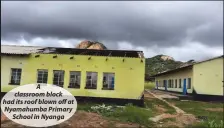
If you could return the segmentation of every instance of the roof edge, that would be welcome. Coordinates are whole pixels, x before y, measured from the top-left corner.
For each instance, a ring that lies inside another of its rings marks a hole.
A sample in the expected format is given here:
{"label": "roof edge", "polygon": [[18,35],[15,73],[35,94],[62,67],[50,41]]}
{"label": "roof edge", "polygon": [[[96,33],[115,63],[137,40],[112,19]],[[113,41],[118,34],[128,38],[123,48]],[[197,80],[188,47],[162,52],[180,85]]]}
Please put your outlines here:
{"label": "roof edge", "polygon": [[194,63],[197,64],[198,64],[209,61],[221,58],[224,58],[224,55],[220,55],[222,56],[219,56],[208,59]]}
{"label": "roof edge", "polygon": [[[41,46],[35,46],[21,45],[7,45],[1,44],[1,46],[8,46],[23,47],[30,47],[45,48],[53,48],[68,49],[80,49],[78,48],[73,48],[59,47],[55,47]],[[95,51],[117,51],[132,52],[142,52],[144,51],[130,50],[122,50],[108,49],[103,50],[93,49],[86,49],[84,50],[88,50],[92,51],[90,50]]]}
{"label": "roof edge", "polygon": [[167,74],[173,72],[179,71],[179,70],[191,67],[193,67],[193,64],[192,64],[182,67],[170,70],[160,73],[150,76],[151,77],[155,77]]}

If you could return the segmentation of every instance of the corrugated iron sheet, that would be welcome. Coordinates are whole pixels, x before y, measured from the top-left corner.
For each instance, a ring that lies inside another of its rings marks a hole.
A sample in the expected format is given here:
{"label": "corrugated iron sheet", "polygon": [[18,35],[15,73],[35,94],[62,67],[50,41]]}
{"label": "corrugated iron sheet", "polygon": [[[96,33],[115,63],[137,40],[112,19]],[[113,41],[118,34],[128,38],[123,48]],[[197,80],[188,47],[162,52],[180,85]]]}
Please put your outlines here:
{"label": "corrugated iron sheet", "polygon": [[25,54],[36,53],[40,51],[42,51],[40,50],[44,48],[45,47],[33,46],[24,46],[10,45],[1,45],[1,53],[6,54]]}
{"label": "corrugated iron sheet", "polygon": [[138,51],[122,50],[103,50],[89,49],[85,49],[67,48],[50,47],[32,46],[27,46],[9,45],[1,45],[1,54],[9,54],[28,55],[32,53],[39,53],[43,54],[47,53],[56,54],[65,54],[78,55],[82,55],[99,56],[116,57],[133,58],[144,58],[142,51]]}

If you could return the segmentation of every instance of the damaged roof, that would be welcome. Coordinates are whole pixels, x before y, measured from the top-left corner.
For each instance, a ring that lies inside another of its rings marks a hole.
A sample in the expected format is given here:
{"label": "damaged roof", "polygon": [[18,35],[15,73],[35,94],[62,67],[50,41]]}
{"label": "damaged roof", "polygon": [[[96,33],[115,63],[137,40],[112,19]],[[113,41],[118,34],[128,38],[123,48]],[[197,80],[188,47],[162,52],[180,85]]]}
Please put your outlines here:
{"label": "damaged roof", "polygon": [[40,50],[38,49],[41,49],[45,47],[40,47],[26,46],[9,45],[1,45],[1,54],[25,54],[36,53]]}
{"label": "damaged roof", "polygon": [[140,58],[144,58],[143,52],[141,51],[122,50],[105,50],[87,49],[67,48],[51,47],[31,46],[27,46],[9,45],[1,45],[1,54],[9,54],[24,55],[28,55],[33,53],[48,54],[48,53],[55,54],[66,54],[79,55],[83,55],[100,56],[104,56],[121,57],[127,57]]}

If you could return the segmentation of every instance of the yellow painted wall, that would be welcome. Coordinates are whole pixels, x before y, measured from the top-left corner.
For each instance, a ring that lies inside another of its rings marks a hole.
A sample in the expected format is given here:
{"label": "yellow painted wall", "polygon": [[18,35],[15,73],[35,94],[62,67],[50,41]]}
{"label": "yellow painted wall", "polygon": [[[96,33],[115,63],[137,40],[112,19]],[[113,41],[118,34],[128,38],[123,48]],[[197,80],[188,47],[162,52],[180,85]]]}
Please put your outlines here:
{"label": "yellow painted wall", "polygon": [[[88,58],[90,56],[78,55],[73,56],[76,59],[68,59],[73,55],[57,55],[57,58],[53,58],[53,54],[40,54],[40,57],[36,58],[34,54],[27,58],[26,63],[23,67],[21,85],[33,83],[36,83],[37,73],[37,69],[48,69],[48,83],[51,84],[53,83],[53,70],[65,70],[64,88],[68,90],[75,96],[82,96],[101,97],[116,98],[135,99],[139,99],[144,89],[145,59],[142,64],[140,58],[125,58],[125,62],[121,61],[124,59],[121,57],[108,57],[108,61],[105,61],[106,57],[100,56],[92,56],[90,61]],[[69,83],[69,71],[81,71],[81,85],[80,89],[73,89],[67,88]],[[114,90],[102,90],[103,72],[110,72],[115,73],[115,81]],[[98,72],[98,82],[96,90],[92,89],[84,89],[85,85],[86,77],[86,72],[89,71]],[[18,62],[12,59],[9,62],[8,57],[3,57],[1,62],[5,71],[1,71],[6,73],[5,77],[10,77],[10,68],[17,66],[16,63],[11,62]],[[3,91],[7,91],[12,88],[8,85],[8,79],[6,79],[0,84],[5,85],[1,87]],[[11,65],[8,63],[12,63]],[[111,68],[114,67],[114,69]]]}
{"label": "yellow painted wall", "polygon": [[[183,83],[185,82],[183,82],[185,78],[188,79],[186,78],[191,78],[191,89],[187,89],[188,94],[189,93],[192,93],[193,87],[193,73],[192,68],[186,68],[188,69],[183,69],[179,71],[167,74],[166,74],[159,76],[156,77],[156,81],[162,81],[161,84],[162,82],[162,86],[163,84],[163,80],[166,80],[173,79],[174,83],[173,87],[174,86],[175,87],[175,79],[177,79],[177,88],[171,88],[167,88],[168,91],[183,92]],[[179,86],[179,79],[183,79],[181,80],[182,84],[180,85],[182,85],[180,89]],[[157,89],[164,90],[165,90],[165,87],[160,87]],[[187,79],[187,85],[186,85],[188,88],[188,81]]]}
{"label": "yellow painted wall", "polygon": [[222,84],[223,78],[223,58],[219,58],[213,60],[207,61],[200,63],[194,65],[193,70],[193,76],[194,80],[193,84],[195,85],[195,89],[198,94],[215,95],[223,95],[223,82]]}
{"label": "yellow painted wall", "polygon": [[[10,83],[11,69],[12,68],[22,68],[23,71],[25,65],[27,65],[27,61],[28,59],[27,57],[11,56],[1,56],[1,86],[2,92],[8,91],[18,86],[14,85],[7,85]],[[25,74],[22,71],[21,77],[23,78]]]}

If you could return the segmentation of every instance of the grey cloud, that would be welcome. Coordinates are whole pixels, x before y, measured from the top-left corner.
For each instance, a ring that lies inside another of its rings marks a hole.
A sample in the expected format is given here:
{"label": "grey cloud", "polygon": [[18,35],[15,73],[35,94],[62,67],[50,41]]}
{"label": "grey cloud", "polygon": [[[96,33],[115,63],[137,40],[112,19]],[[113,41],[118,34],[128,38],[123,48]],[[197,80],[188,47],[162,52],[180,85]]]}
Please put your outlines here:
{"label": "grey cloud", "polygon": [[[1,36],[4,39],[12,39],[16,38],[23,33],[27,39],[35,37],[51,37],[63,39],[79,39],[102,40],[106,42],[110,42],[110,46],[116,42],[125,41],[135,45],[146,46],[158,45],[162,47],[166,47],[180,44],[183,39],[190,38],[194,41],[198,41],[206,45],[222,46],[223,29],[222,22],[223,22],[222,13],[222,2],[196,2],[192,1],[184,2],[161,2],[163,1],[155,2],[120,2],[116,1],[106,2],[88,2],[90,1],[80,2],[69,1],[63,2],[55,1],[49,2],[45,1],[31,2],[21,2],[2,1]],[[202,30],[196,28],[208,24],[209,25],[208,29]],[[188,30],[191,30],[189,35]]]}

